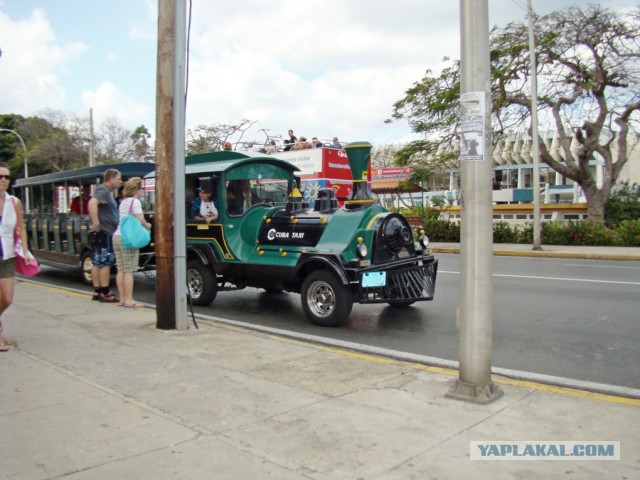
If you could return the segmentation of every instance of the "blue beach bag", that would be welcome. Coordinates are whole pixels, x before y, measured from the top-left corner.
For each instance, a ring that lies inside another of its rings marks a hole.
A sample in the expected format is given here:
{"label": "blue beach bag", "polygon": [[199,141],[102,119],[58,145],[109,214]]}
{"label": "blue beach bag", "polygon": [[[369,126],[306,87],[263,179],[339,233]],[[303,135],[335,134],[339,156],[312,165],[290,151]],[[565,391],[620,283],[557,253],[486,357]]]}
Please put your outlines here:
{"label": "blue beach bag", "polygon": [[150,243],[150,233],[132,213],[133,203],[133,199],[130,205],[129,214],[124,217],[121,222],[120,227],[123,248],[127,249],[138,249],[144,247]]}

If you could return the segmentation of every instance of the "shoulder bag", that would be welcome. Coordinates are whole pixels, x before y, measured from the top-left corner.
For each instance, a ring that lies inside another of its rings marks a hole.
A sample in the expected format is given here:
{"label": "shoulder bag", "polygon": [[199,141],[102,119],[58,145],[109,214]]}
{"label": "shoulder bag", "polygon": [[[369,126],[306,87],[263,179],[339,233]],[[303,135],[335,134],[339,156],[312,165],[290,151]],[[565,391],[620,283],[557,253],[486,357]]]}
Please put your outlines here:
{"label": "shoulder bag", "polygon": [[120,229],[123,247],[126,249],[138,249],[144,247],[150,243],[150,232],[144,227],[133,213],[133,203],[135,199],[132,199],[130,204],[129,213],[122,220],[120,224]]}

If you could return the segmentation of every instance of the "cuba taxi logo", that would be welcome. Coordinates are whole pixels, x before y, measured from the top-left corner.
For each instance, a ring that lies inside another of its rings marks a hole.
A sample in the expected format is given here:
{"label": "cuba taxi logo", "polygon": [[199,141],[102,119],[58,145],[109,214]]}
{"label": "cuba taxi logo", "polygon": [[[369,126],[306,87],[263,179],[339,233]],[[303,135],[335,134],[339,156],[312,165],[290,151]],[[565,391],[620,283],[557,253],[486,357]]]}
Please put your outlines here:
{"label": "cuba taxi logo", "polygon": [[273,241],[277,239],[285,240],[288,239],[304,239],[304,232],[297,232],[279,231],[275,229],[270,229],[267,234],[267,238],[269,241]]}

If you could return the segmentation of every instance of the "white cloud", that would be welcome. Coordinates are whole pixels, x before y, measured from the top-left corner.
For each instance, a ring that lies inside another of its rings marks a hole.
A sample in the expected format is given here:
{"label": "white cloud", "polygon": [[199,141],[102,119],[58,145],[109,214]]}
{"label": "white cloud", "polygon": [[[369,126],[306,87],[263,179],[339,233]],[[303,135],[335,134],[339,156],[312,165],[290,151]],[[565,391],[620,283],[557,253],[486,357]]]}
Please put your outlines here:
{"label": "white cloud", "polygon": [[82,93],[82,101],[87,110],[93,108],[96,123],[100,123],[107,118],[117,118],[124,126],[136,126],[145,123],[149,117],[150,113],[150,107],[132,98],[127,97],[114,85],[108,82],[103,82],[96,90],[90,91],[86,91]]}
{"label": "white cloud", "polygon": [[[274,134],[283,134],[291,127],[299,134],[329,138],[336,135],[347,140],[353,138],[386,141],[409,131],[405,124],[384,125],[384,120],[389,117],[392,105],[413,82],[421,78],[427,67],[436,68],[446,51],[455,55],[459,41],[457,28],[436,28],[431,31],[424,29],[424,16],[399,14],[404,5],[417,3],[407,0],[401,0],[395,4],[379,1],[368,3],[366,9],[354,8],[355,2],[327,0],[313,7],[304,2],[267,0],[256,3],[250,11],[234,3],[221,2],[226,6],[195,4],[192,31],[188,123],[222,123],[247,118],[257,120]],[[445,2],[438,13],[422,5],[418,9],[430,15],[457,16],[457,7]],[[432,48],[437,41],[439,49]]]}
{"label": "white cloud", "polygon": [[0,11],[0,38],[3,54],[0,60],[0,89],[3,93],[3,110],[7,112],[16,112],[31,114],[44,108],[63,108],[66,98],[66,92],[63,86],[64,77],[70,73],[70,64],[82,56],[87,50],[86,44],[79,42],[61,45],[56,42],[56,38],[43,10],[35,9],[29,17],[20,21],[13,21]]}
{"label": "white cloud", "polygon": [[[193,1],[187,125],[237,122],[243,119],[259,121],[249,136],[260,137],[259,128],[268,128],[273,135],[284,135],[290,127],[298,134],[328,139],[336,135],[345,140],[395,141],[412,135],[405,122],[383,123],[391,114],[392,106],[413,83],[421,79],[426,69],[439,71],[443,55],[459,59],[460,30],[459,1],[387,0],[328,0],[310,2],[295,0]],[[28,18],[15,22],[5,15],[0,2],[0,91],[13,93],[3,97],[2,111],[29,114],[48,108],[68,110],[92,107],[96,117],[116,116],[128,129],[143,123],[148,127],[155,125],[155,67],[158,0],[134,0],[130,10],[114,8],[103,31],[108,32],[115,21],[124,26],[126,34],[77,36],[73,27],[72,2],[57,2],[54,27],[42,9],[34,9]],[[489,0],[490,25],[526,20],[525,12],[516,1]],[[534,6],[540,14],[572,5],[573,0],[536,0]],[[65,43],[56,38],[56,32],[84,40],[77,43]],[[599,3],[615,8],[628,0],[603,0]],[[86,7],[99,16],[100,4],[86,1]],[[38,4],[40,0],[22,0]]]}

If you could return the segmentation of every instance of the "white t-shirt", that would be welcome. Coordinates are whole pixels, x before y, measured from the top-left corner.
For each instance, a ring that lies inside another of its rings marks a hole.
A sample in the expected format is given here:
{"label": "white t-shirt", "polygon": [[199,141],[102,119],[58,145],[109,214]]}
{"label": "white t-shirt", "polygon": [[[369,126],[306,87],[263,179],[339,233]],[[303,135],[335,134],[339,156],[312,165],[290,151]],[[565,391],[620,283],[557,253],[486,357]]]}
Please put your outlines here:
{"label": "white t-shirt", "polygon": [[[134,197],[127,197],[120,203],[119,210],[119,221],[118,226],[114,234],[120,236],[121,234],[120,227],[120,223],[124,217],[130,214],[130,208],[131,208],[131,214],[142,214],[143,212],[142,206],[140,200]],[[133,207],[130,206],[133,201]]]}
{"label": "white t-shirt", "polygon": [[200,216],[204,217],[205,218],[212,217],[216,217],[218,216],[218,212],[213,201],[202,201],[201,203],[200,212]]}

